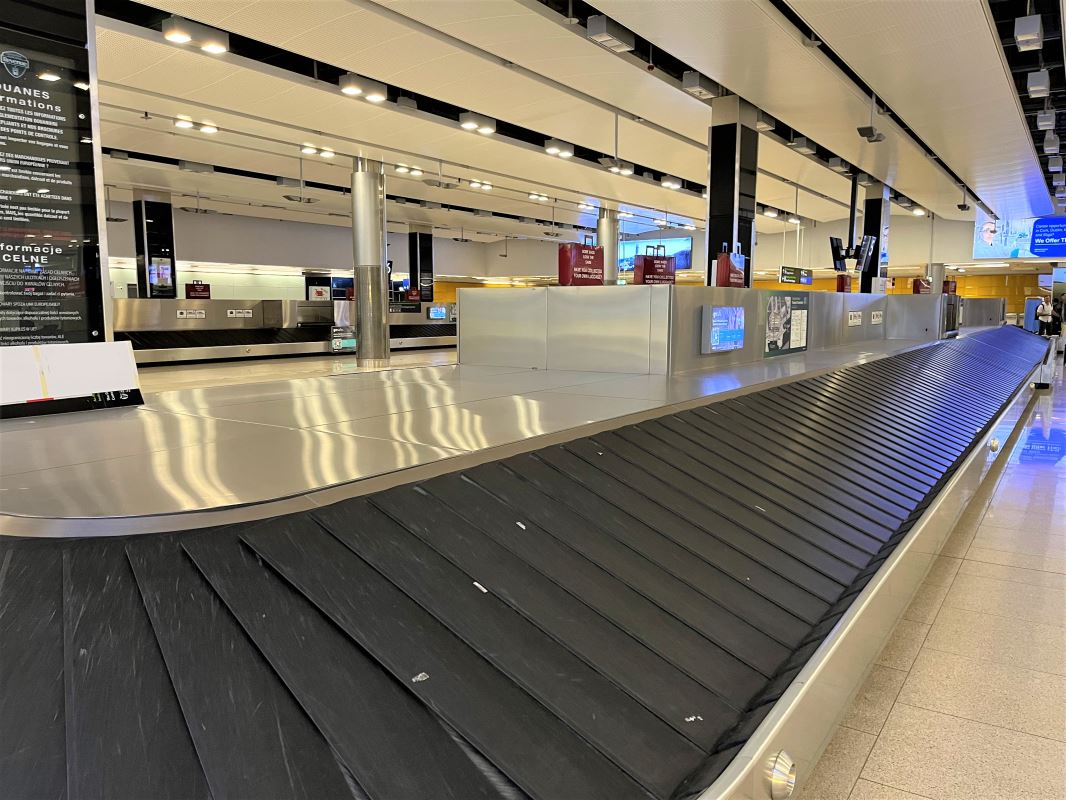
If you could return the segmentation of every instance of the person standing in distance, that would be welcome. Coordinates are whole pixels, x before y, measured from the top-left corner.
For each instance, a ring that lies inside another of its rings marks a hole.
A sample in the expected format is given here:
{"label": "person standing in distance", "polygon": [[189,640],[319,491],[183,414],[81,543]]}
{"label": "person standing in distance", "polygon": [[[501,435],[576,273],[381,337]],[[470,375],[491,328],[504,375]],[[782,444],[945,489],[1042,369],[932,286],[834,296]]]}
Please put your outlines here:
{"label": "person standing in distance", "polygon": [[1050,336],[1052,333],[1052,321],[1054,314],[1053,306],[1049,299],[1045,298],[1041,302],[1036,309],[1035,315],[1039,325],[1039,334],[1042,336]]}

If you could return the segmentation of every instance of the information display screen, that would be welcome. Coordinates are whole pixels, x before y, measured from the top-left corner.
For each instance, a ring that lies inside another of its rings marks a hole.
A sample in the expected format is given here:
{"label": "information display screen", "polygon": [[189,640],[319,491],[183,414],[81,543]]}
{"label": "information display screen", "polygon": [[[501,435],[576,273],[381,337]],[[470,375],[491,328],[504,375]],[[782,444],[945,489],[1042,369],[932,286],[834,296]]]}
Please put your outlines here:
{"label": "information display screen", "polygon": [[446,320],[448,316],[448,310],[446,306],[432,306],[427,309],[427,318],[433,320]]}
{"label": "information display screen", "polygon": [[994,220],[979,209],[976,217],[973,250],[973,259],[1066,258],[1066,217],[1023,218]]}
{"label": "information display screen", "polygon": [[675,270],[683,270],[690,269],[692,265],[692,237],[672,238],[621,241],[617,252],[619,257],[618,268],[620,272],[633,271],[635,267],[636,256],[646,254],[647,247],[661,245],[665,248],[665,252],[659,251],[659,255],[671,256],[675,257]]}
{"label": "information display screen", "polygon": [[712,307],[712,316],[710,336],[710,348],[712,352],[726,351],[742,349],[744,345],[745,327],[744,307]]}
{"label": "information display screen", "polygon": [[799,352],[807,349],[807,332],[809,297],[808,293],[794,292],[771,293],[767,302],[767,318],[764,356],[769,357]]}
{"label": "information display screen", "polygon": [[102,288],[100,284],[91,118],[86,52],[82,49],[0,28],[0,345],[104,341]]}

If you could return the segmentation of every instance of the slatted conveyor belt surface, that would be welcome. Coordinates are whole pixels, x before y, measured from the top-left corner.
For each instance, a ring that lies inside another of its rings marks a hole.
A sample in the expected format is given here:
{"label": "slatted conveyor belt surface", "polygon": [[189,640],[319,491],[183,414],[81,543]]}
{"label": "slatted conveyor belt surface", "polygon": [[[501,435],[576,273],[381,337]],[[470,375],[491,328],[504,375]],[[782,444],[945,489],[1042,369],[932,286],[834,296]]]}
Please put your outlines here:
{"label": "slatted conveyor belt surface", "polygon": [[0,540],[0,794],[6,798],[317,798],[537,798],[682,798],[696,795],[720,773],[1042,357],[1047,343],[1016,329],[998,329],[719,402],[300,514],[210,530],[117,539]]}

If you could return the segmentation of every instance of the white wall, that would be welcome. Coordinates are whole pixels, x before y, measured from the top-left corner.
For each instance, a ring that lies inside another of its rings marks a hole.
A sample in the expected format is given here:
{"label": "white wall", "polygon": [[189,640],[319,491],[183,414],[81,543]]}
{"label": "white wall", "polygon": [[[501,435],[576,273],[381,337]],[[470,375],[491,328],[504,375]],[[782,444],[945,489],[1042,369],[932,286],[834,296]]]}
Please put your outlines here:
{"label": "white wall", "polygon": [[[916,266],[930,262],[930,228],[935,224],[935,234],[933,240],[933,263],[971,262],[974,230],[973,222],[935,219],[910,215],[893,215],[891,219],[888,244],[890,266]],[[756,269],[775,269],[781,265],[817,268],[831,268],[832,264],[828,241],[830,236],[840,237],[847,244],[847,219],[804,227],[800,237],[799,264],[796,258],[795,232],[790,231],[786,234],[762,234],[758,236],[754,262]],[[782,261],[782,246],[784,242],[784,261]]]}

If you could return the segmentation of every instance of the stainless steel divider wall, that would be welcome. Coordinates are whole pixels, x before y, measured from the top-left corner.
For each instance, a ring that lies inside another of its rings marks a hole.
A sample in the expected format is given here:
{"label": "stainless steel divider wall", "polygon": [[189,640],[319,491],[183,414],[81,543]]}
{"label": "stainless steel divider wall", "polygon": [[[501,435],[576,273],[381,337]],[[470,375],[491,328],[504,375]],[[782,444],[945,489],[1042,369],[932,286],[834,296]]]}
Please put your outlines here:
{"label": "stainless steel divider wall", "polygon": [[1015,329],[1001,329],[924,348],[303,513],[211,530],[109,540],[0,540],[0,737],[5,796],[204,798],[212,796],[331,798],[683,798],[698,795],[728,767],[810,658],[1042,359],[1047,342]]}

